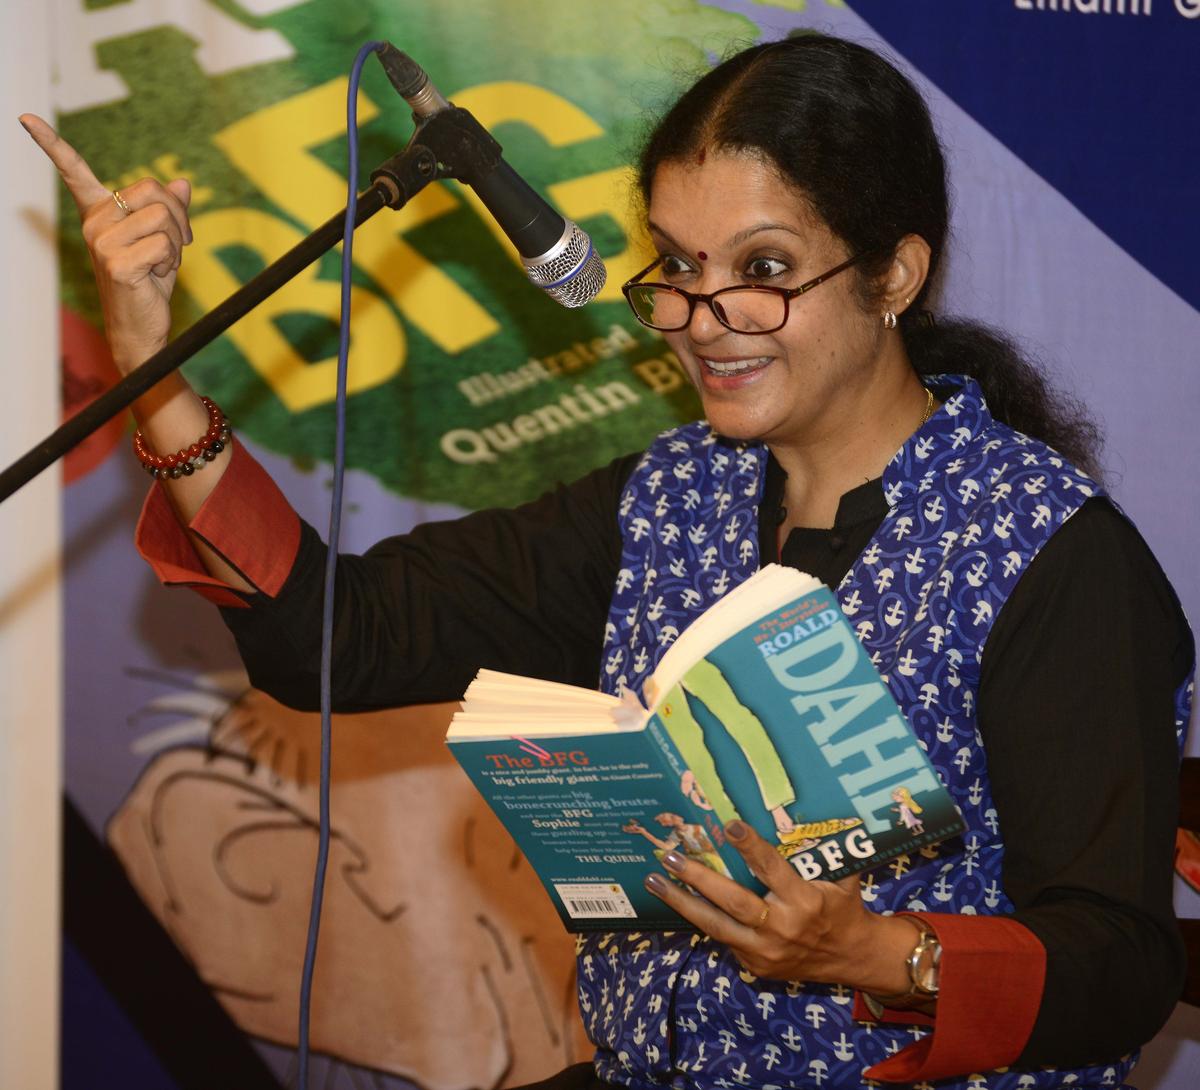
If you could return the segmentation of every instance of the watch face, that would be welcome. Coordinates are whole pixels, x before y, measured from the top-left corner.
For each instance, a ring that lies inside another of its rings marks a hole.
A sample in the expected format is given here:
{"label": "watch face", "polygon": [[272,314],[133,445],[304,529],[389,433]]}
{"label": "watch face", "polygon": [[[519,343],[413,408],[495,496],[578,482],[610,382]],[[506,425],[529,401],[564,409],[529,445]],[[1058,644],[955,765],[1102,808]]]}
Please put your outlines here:
{"label": "watch face", "polygon": [[938,993],[941,950],[940,944],[933,935],[928,935],[915,953],[912,965],[912,980],[915,988],[925,993],[933,995]]}

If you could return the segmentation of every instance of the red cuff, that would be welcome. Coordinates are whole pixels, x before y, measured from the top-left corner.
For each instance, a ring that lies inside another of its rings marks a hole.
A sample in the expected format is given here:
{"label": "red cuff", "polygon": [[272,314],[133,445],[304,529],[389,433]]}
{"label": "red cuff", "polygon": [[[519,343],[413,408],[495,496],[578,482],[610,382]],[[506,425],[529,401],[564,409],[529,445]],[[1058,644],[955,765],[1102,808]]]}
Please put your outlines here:
{"label": "red cuff", "polygon": [[293,565],[300,540],[300,520],[271,478],[239,442],[232,443],[229,465],[187,529],[182,526],[161,486],[156,483],[145,501],[135,534],[136,548],[163,584],[187,586],[217,605],[245,607],[247,602],[229,584],[209,574],[201,561],[186,529],[191,530],[241,574],[256,589],[272,597],[277,595]]}
{"label": "red cuff", "polygon": [[[865,1077],[890,1082],[926,1081],[1008,1066],[1020,1055],[1032,1031],[1041,1002],[1047,957],[1040,941],[1027,928],[1010,918],[930,913],[904,913],[919,919],[935,932],[943,948],[936,1017],[932,1019],[916,1012],[886,1011],[883,1021],[933,1025],[934,1032],[863,1072]],[[854,1014],[855,1020],[874,1020],[856,992]]]}

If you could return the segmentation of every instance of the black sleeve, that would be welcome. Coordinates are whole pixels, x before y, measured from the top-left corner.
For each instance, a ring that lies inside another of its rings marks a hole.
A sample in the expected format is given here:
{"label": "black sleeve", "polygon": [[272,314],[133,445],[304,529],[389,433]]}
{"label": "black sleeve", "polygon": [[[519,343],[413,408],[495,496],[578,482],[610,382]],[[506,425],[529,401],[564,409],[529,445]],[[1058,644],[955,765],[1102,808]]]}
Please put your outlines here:
{"label": "black sleeve", "polygon": [[[478,668],[485,667],[593,687],[599,675],[603,631],[621,549],[616,514],[619,494],[640,455],[624,456],[583,478],[514,509],[481,511],[457,520],[422,525],[411,533],[386,539],[361,556],[340,555],[336,580],[332,680],[334,709],[346,712],[459,698]],[[319,707],[320,621],[326,547],[315,530],[305,524],[293,568],[277,596],[247,595],[248,609],[222,609],[223,618],[233,633],[252,684],[290,706],[307,710]]]}
{"label": "black sleeve", "polygon": [[1172,907],[1173,844],[1178,815],[1178,758],[1172,696],[1190,669],[1194,646],[1174,593],[1137,532],[1106,500],[1091,500],[1057,532],[1026,572],[999,616],[983,657],[978,716],[1005,850],[1003,882],[1015,906],[1015,918],[1036,935],[1047,949],[1046,983],[1036,1023],[1016,1066],[1075,1065],[1115,1058],[1151,1039],[1168,1017],[1180,992],[1185,962]]}

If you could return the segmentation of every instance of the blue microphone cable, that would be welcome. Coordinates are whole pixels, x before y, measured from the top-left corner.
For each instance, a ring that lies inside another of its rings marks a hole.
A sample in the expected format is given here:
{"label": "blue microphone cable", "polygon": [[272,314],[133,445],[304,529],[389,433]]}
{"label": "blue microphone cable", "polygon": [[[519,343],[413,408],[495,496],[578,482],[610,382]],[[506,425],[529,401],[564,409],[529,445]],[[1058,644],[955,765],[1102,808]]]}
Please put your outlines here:
{"label": "blue microphone cable", "polygon": [[331,713],[331,676],[335,583],[341,517],[345,460],[345,428],[351,298],[352,245],[357,208],[358,146],[357,119],[357,96],[363,67],[370,54],[382,50],[387,43],[370,40],[359,49],[350,74],[347,103],[348,194],[345,214],[341,271],[341,304],[335,409],[335,436],[332,491],[325,572],[322,621],[320,683],[321,731],[319,786],[319,835],[304,963],[301,981],[298,1042],[299,1090],[307,1090],[311,995],[330,839]]}

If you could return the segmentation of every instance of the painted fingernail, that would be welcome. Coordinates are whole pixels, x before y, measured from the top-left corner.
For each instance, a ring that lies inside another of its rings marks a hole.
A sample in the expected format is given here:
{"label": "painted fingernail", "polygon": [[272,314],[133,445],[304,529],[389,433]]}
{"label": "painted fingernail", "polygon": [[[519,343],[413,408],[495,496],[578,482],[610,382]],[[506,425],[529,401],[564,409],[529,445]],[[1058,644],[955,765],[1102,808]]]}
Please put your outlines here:
{"label": "painted fingernail", "polygon": [[662,857],[662,861],[665,867],[674,872],[681,872],[686,866],[687,861],[683,856],[674,851],[669,851]]}
{"label": "painted fingernail", "polygon": [[748,835],[748,828],[745,823],[739,820],[733,820],[725,825],[725,831],[727,836],[730,840],[737,841],[743,840]]}
{"label": "painted fingernail", "polygon": [[649,873],[644,880],[645,885],[651,892],[658,893],[665,893],[668,887],[668,882],[663,876],[657,873]]}

